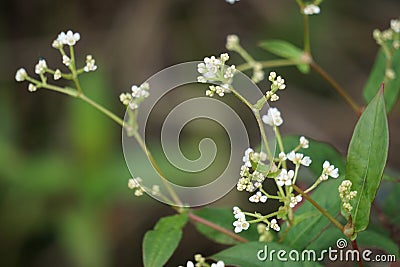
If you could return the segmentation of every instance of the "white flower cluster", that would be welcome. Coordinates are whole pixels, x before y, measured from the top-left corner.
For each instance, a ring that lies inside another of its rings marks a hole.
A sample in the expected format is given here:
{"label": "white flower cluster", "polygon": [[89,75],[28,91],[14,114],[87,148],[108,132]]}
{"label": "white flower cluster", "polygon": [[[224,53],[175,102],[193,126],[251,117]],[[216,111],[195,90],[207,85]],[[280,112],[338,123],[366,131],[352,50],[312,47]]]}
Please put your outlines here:
{"label": "white flower cluster", "polygon": [[390,23],[390,26],[393,31],[397,33],[400,33],[400,20],[398,19],[392,19]]}
{"label": "white flower cluster", "polygon": [[373,37],[379,45],[384,46],[388,45],[393,47],[396,50],[400,48],[400,42],[399,38],[400,30],[400,19],[392,19],[390,22],[390,27],[387,29],[382,31],[376,28],[373,32]]}
{"label": "white flower cluster", "polygon": [[245,150],[243,158],[244,165],[242,165],[240,173],[241,178],[239,180],[237,184],[237,191],[241,191],[245,190],[249,192],[253,192],[257,188],[261,187],[262,183],[265,179],[265,176],[260,172],[256,170],[250,173],[250,169],[252,166],[252,162],[257,164],[267,159],[267,155],[263,152],[257,153],[259,152],[254,152],[253,148],[249,148]]}
{"label": "white flower cluster", "polygon": [[320,7],[316,5],[312,4],[310,4],[306,5],[303,9],[303,14],[308,15],[312,15],[321,13],[320,12]]}
{"label": "white flower cluster", "polygon": [[305,149],[309,148],[309,140],[307,139],[303,136],[301,136],[299,140],[299,143],[300,147]]}
{"label": "white flower cluster", "polygon": [[226,0],[224,1],[230,4],[233,4],[240,1],[241,0]]}
{"label": "white flower cluster", "polygon": [[248,229],[250,224],[246,221],[245,215],[241,210],[241,209],[235,206],[234,208],[233,206],[233,212],[235,219],[237,219],[233,224],[233,226],[235,226],[234,232],[237,233],[239,233],[243,231]]}
{"label": "white flower cluster", "polygon": [[[186,267],[202,267],[206,266],[215,267],[225,267],[225,265],[223,261],[219,261],[216,263],[212,263],[211,266],[207,264],[204,257],[200,254],[197,254],[194,256],[195,260],[196,264],[195,265],[192,261],[188,261],[186,265]],[[185,267],[183,266],[177,266],[180,267]]]}
{"label": "white flower cluster", "polygon": [[276,72],[270,72],[268,79],[271,83],[270,90],[266,92],[266,98],[274,102],[275,101],[279,100],[279,96],[275,93],[279,90],[284,90],[286,87],[285,81],[281,76],[277,76]]}
{"label": "white flower cluster", "polygon": [[210,90],[207,90],[206,93],[207,96],[213,96],[215,92],[220,96],[222,96],[229,91],[229,87],[232,81],[232,79],[236,71],[235,64],[225,68],[225,62],[229,60],[229,55],[226,53],[222,53],[218,59],[214,56],[204,58],[204,62],[198,64],[197,71],[202,75],[197,77],[198,82],[204,83],[211,82],[215,83],[216,82],[220,82],[223,84],[220,86],[216,86],[210,87]]}
{"label": "white flower cluster", "polygon": [[135,190],[134,194],[136,195],[134,196],[142,196],[143,194],[143,190],[141,186],[142,181],[143,180],[139,177],[135,178],[130,178],[128,181],[128,185],[129,189]]}
{"label": "white flower cluster", "polygon": [[266,115],[263,115],[262,120],[265,124],[272,126],[278,126],[282,125],[283,121],[280,111],[276,108],[274,107],[270,107],[272,108],[269,108]]}
{"label": "white flower cluster", "polygon": [[80,34],[78,33],[73,33],[72,30],[68,30],[65,34],[65,32],[61,32],[58,36],[57,39],[53,41],[52,46],[53,47],[57,49],[61,49],[63,46],[64,45],[74,46],[80,39]]}
{"label": "white flower cluster", "polygon": [[302,201],[302,196],[300,195],[295,196],[291,197],[289,206],[292,208],[294,208],[298,203]]}
{"label": "white flower cluster", "polygon": [[263,195],[259,190],[257,193],[249,197],[249,201],[254,203],[258,203],[260,202],[265,203],[267,200],[268,199],[267,196]]}
{"label": "white flower cluster", "polygon": [[276,219],[272,219],[270,223],[267,228],[268,231],[270,227],[271,228],[276,231],[278,232],[280,231],[280,227]]}
{"label": "white flower cluster", "polygon": [[239,47],[239,43],[240,41],[238,36],[234,34],[232,34],[227,36],[226,44],[226,48],[229,50],[235,50],[238,45]]}
{"label": "white flower cluster", "polygon": [[347,212],[351,212],[351,211],[353,208],[351,204],[350,205],[350,200],[351,200],[356,197],[357,193],[357,191],[351,191],[352,182],[348,180],[344,180],[338,188],[339,193],[342,204],[343,209]]}
{"label": "white flower cluster", "polygon": [[312,162],[312,161],[309,156],[304,156],[304,154],[300,153],[296,153],[293,151],[292,151],[286,155],[288,160],[292,161],[295,165],[302,165],[308,167]]}
{"label": "white flower cluster", "polygon": [[18,82],[21,82],[25,80],[28,76],[28,75],[25,69],[23,68],[19,68],[21,69],[18,69],[15,76],[15,80]]}
{"label": "white flower cluster", "polygon": [[47,64],[45,59],[40,59],[38,63],[36,64],[35,69],[35,73],[41,75],[39,74],[44,74],[47,68]]}
{"label": "white flower cluster", "polygon": [[328,180],[329,176],[333,178],[338,178],[339,174],[338,168],[334,168],[336,167],[333,165],[331,165],[329,161],[325,161],[323,164],[323,168],[321,176],[318,178],[322,181]]}
{"label": "white flower cluster", "polygon": [[285,168],[282,168],[281,171],[277,177],[277,182],[275,183],[279,186],[284,186],[284,185],[288,186],[292,185],[292,180],[294,176],[294,171],[292,170],[287,171]]}
{"label": "white flower cluster", "polygon": [[149,95],[149,85],[148,83],[144,83],[139,86],[133,85],[131,88],[132,93],[121,93],[119,97],[120,100],[123,105],[127,106],[132,110],[134,110],[138,108],[141,102],[142,103]]}
{"label": "white flower cluster", "polygon": [[86,72],[94,71],[98,68],[97,67],[95,64],[95,60],[92,55],[87,55],[86,58],[86,64],[84,68],[85,73]]}

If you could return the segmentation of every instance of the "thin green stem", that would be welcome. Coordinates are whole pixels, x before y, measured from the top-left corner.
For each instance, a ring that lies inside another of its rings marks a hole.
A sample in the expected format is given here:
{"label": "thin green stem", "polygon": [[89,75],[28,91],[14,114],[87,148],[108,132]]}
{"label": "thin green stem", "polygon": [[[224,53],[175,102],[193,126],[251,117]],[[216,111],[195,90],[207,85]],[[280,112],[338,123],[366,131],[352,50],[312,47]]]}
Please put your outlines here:
{"label": "thin green stem", "polygon": [[[286,66],[290,66],[299,64],[304,63],[306,63],[301,60],[295,59],[276,59],[278,60],[261,61],[257,62],[261,64],[263,68],[279,67]],[[240,65],[236,68],[240,71],[245,71],[250,69],[254,67],[253,66],[251,63],[245,63]]]}
{"label": "thin green stem", "polygon": [[265,196],[266,194],[267,198],[275,199],[280,200],[281,198],[281,197],[268,194],[262,187],[259,188],[260,192],[262,192]]}
{"label": "thin green stem", "polygon": [[323,208],[311,198],[303,191],[300,188],[293,184],[293,188],[307,200],[317,209],[329,220],[342,232],[344,231],[344,226],[332,216]]}
{"label": "thin green stem", "polygon": [[328,82],[332,87],[343,99],[354,111],[357,115],[361,115],[362,109],[335,80],[323,69],[314,61],[313,60],[310,64],[311,68],[315,70],[318,74]]}
{"label": "thin green stem", "polygon": [[303,19],[304,43],[304,52],[305,52],[310,55],[311,53],[310,38],[309,21],[309,16],[305,14],[303,15]]}
{"label": "thin green stem", "polygon": [[124,123],[122,119],[104,107],[82,93],[78,95],[78,97],[90,105],[97,109],[104,114],[113,120],[121,126],[123,127],[124,125]]}
{"label": "thin green stem", "polygon": [[[278,215],[279,212],[277,211],[275,212],[274,212],[264,216],[254,216],[258,218],[258,219],[253,220],[247,222],[251,223],[255,223],[265,221],[267,219]],[[245,214],[247,214],[246,212]]]}
{"label": "thin green stem", "polygon": [[306,190],[305,189],[304,193],[308,193],[313,190],[320,184],[321,181],[318,177],[317,181],[315,181],[313,185]]}
{"label": "thin green stem", "polygon": [[244,243],[248,242],[248,240],[224,228],[214,223],[209,221],[190,212],[188,212],[188,216],[191,221],[198,223],[200,223],[215,230],[224,234],[240,242]]}
{"label": "thin green stem", "polygon": [[146,145],[144,141],[140,135],[137,131],[133,131],[133,136],[136,140],[141,148],[146,154],[153,166],[161,177],[163,179],[161,179],[170,194],[174,201],[174,204],[178,206],[182,206],[182,203],[179,198],[175,191],[172,188],[168,181],[163,174],[162,171],[156,162],[150,151],[148,150]]}
{"label": "thin green stem", "polygon": [[[274,129],[276,137],[280,151],[280,152],[285,153],[283,144],[279,129],[278,128],[277,126],[274,126]],[[286,160],[283,160],[282,163],[283,167],[286,169],[287,169]]]}

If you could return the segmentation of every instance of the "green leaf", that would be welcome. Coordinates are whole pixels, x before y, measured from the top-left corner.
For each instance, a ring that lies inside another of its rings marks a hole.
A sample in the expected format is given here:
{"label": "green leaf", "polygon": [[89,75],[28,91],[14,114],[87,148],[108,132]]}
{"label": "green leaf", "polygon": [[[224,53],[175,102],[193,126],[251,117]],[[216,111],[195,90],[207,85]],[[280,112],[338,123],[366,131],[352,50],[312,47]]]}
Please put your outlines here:
{"label": "green leaf", "polygon": [[400,257],[399,248],[397,244],[393,242],[390,238],[380,233],[373,231],[368,230],[361,233],[357,236],[357,242],[359,246],[368,247],[372,247],[381,249],[388,253],[392,255],[395,255],[397,259]]}
{"label": "green leaf", "polygon": [[[280,40],[270,40],[266,41],[263,41],[260,45],[260,47],[270,52],[271,53],[284,58],[289,59],[298,60],[302,60],[303,52],[301,49],[286,41]],[[308,73],[310,68],[308,64],[298,64],[297,67],[301,73]]]}
{"label": "green leaf", "polygon": [[[378,91],[379,88],[385,78],[386,64],[386,57],[382,49],[378,53],[373,67],[371,71],[368,79],[364,87],[363,94],[366,101],[368,103],[371,101]],[[387,113],[391,110],[397,99],[400,89],[400,50],[396,50],[393,55],[391,63],[392,65],[391,67],[395,74],[395,79],[389,80],[385,83],[385,87],[384,96],[386,105]]]}
{"label": "green leaf", "polygon": [[371,205],[374,199],[382,177],[387,158],[388,148],[388,128],[383,95],[380,91],[367,107],[361,116],[356,126],[349,146],[346,165],[346,176],[353,184],[351,190],[357,190],[357,196],[351,202],[353,208],[351,212],[353,223],[355,228],[355,232],[359,232],[365,230],[369,224],[369,220]]}
{"label": "green leaf", "polygon": [[[232,224],[235,220],[232,212],[232,208],[205,208],[198,210],[194,211],[193,213],[226,229],[233,232],[234,226],[233,228]],[[221,244],[230,245],[237,244],[238,241],[220,232],[213,229],[202,224],[195,224],[198,231],[210,239],[216,242]],[[239,234],[242,237],[251,241],[255,241],[259,239],[259,235],[257,232],[256,225],[251,225],[249,229]]]}
{"label": "green leaf", "polygon": [[[317,250],[321,250],[332,244],[336,241],[337,237],[341,235],[340,231],[333,227],[328,219],[323,215],[312,205],[307,201],[303,201],[303,204],[295,211],[294,216],[295,224],[288,231],[283,243],[291,247],[298,249],[303,249],[311,247]],[[308,156],[312,159],[312,163],[309,168],[314,176],[312,183],[318,178],[321,173],[323,162],[326,160],[335,165],[339,170],[340,177],[336,179],[330,179],[320,184],[310,195],[318,204],[329,212],[332,216],[336,216],[340,211],[340,201],[337,189],[344,177],[345,163],[343,156],[330,145],[312,140],[308,140],[310,141],[308,149],[301,149],[300,152]],[[285,152],[292,151],[299,143],[299,136],[288,136],[283,138],[283,142],[285,146]],[[301,172],[297,182],[303,182],[302,176]],[[309,218],[304,219],[305,215]],[[318,238],[319,242],[315,242]]]}
{"label": "green leaf", "polygon": [[[291,248],[281,244],[271,242],[267,243],[255,242],[250,242],[248,243],[240,244],[222,251],[212,256],[213,259],[218,260],[222,260],[227,265],[231,265],[245,267],[257,267],[272,266],[276,267],[285,266],[297,267],[306,266],[321,266],[316,260],[312,261],[307,260],[303,261],[301,259],[301,252],[299,252],[299,260],[297,261],[293,260],[293,257],[296,257],[295,252],[291,253],[292,249]],[[321,255],[316,254],[316,259]],[[285,251],[284,255],[279,251]],[[272,253],[272,257],[268,256]],[[278,258],[278,254],[280,254],[280,258]],[[305,259],[308,259],[307,254]]]}
{"label": "green leaf", "polygon": [[165,217],[160,219],[154,228],[154,230],[151,230],[146,233],[143,240],[143,261],[145,267],[157,267],[162,266],[166,263],[173,253],[177,247],[179,243],[182,236],[182,229],[185,225],[188,219],[186,214],[182,214]]}

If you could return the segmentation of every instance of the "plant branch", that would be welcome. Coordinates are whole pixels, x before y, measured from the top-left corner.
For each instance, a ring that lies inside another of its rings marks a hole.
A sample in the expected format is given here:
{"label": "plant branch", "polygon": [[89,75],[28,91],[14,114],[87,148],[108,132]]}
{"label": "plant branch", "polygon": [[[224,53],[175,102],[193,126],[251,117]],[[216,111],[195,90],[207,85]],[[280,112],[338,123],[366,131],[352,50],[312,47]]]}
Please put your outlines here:
{"label": "plant branch", "polygon": [[313,60],[310,64],[311,68],[315,70],[318,74],[330,84],[335,91],[335,92],[339,94],[343,99],[354,111],[357,115],[361,115],[362,111],[362,109],[350,96],[332,77]]}
{"label": "plant branch", "polygon": [[[278,59],[274,60],[262,61],[258,61],[262,66],[264,68],[277,67],[286,66],[290,66],[299,64],[304,63],[302,60],[292,59]],[[249,63],[245,63],[240,65],[236,68],[240,71],[245,71],[250,69],[253,68],[253,64]]]}
{"label": "plant branch", "polygon": [[190,220],[196,223],[199,223],[209,227],[230,237],[242,243],[244,243],[248,242],[248,240],[224,228],[216,224],[198,216],[190,212],[188,212],[188,216]]}
{"label": "plant branch", "polygon": [[[358,250],[356,251],[360,252],[358,247],[356,239],[352,240],[351,242],[353,250]],[[359,258],[358,261],[358,265],[359,267],[363,267],[363,263],[361,258]]]}
{"label": "plant branch", "polygon": [[342,233],[344,230],[344,226],[332,216],[323,208],[311,198],[310,197],[308,194],[304,193],[300,188],[293,184],[293,188],[306,199],[316,208],[328,219],[339,229],[340,229]]}

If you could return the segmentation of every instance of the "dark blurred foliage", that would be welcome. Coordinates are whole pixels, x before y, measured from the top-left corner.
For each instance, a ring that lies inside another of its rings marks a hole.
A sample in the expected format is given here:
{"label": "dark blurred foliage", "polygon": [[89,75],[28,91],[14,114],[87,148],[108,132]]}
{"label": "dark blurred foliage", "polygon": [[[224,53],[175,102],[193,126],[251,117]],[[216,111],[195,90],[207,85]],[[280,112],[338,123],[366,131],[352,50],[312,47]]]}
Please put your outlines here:
{"label": "dark blurred foliage", "polygon": [[[258,60],[272,58],[256,46],[258,41],[270,38],[290,40],[301,47],[302,41],[301,18],[294,0],[241,0],[238,4],[230,5],[221,0],[147,0],[23,1],[2,0],[0,4],[0,249],[1,266],[78,266],[141,266],[141,241],[146,230],[151,229],[160,216],[173,213],[165,206],[147,197],[135,198],[125,185],[130,176],[123,159],[120,142],[121,128],[101,114],[77,100],[46,91],[28,93],[26,83],[16,83],[14,77],[16,69],[23,66],[32,74],[38,57],[46,57],[50,66],[60,65],[59,55],[51,46],[51,42],[61,30],[74,29],[82,34],[76,50],[83,63],[85,53],[95,55],[99,69],[96,73],[84,75],[82,82],[88,94],[122,116],[124,111],[118,101],[118,93],[129,90],[131,84],[138,84],[162,68],[181,62],[201,59],[207,55],[223,53],[226,35],[234,32],[241,37],[242,43]],[[371,36],[374,28],[387,29],[390,19],[399,16],[400,4],[398,0],[333,1],[327,0],[322,4],[321,15],[311,17],[312,47],[314,56],[348,91],[358,102],[362,102],[361,92],[378,49]],[[283,113],[284,119],[283,133],[295,133],[331,143],[345,153],[357,117],[332,91],[326,83],[314,74],[302,75],[294,68],[280,68],[280,72],[286,77],[288,87],[277,104]],[[223,248],[204,239],[189,226],[178,250],[170,261],[169,266],[181,265],[198,252],[209,255]],[[391,139],[389,157],[389,167],[400,169],[399,107],[398,103],[389,117]],[[246,200],[244,196],[233,193],[213,205],[230,205]],[[231,61],[240,64],[239,58],[233,55]]]}

